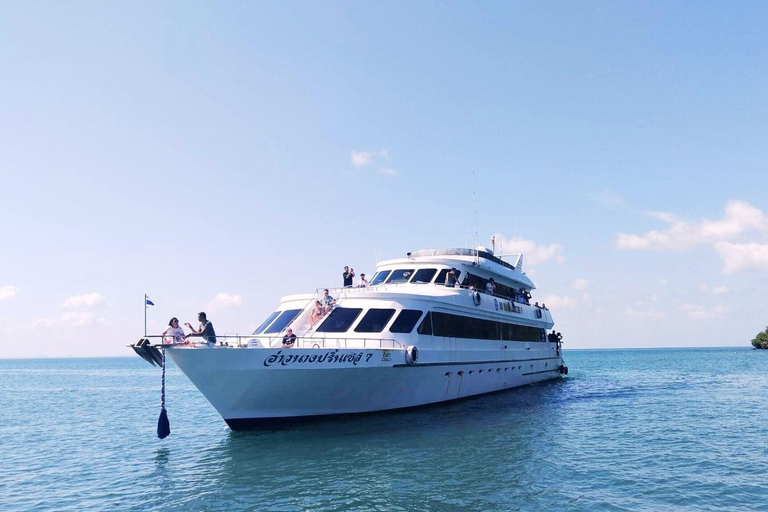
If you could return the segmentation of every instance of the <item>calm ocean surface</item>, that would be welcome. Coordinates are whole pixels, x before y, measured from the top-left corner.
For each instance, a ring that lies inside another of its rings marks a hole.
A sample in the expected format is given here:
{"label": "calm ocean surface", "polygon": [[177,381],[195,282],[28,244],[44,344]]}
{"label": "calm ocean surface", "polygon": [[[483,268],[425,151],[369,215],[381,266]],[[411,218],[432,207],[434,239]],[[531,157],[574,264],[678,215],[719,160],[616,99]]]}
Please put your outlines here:
{"label": "calm ocean surface", "polygon": [[169,366],[168,410],[173,434],[162,442],[154,436],[159,408],[160,371],[139,358],[0,361],[0,511],[73,510],[542,510],[639,511],[768,510],[768,350],[708,349],[564,351],[570,375],[565,379],[438,407],[318,423],[281,431],[235,433],[231,430],[178,369]]}

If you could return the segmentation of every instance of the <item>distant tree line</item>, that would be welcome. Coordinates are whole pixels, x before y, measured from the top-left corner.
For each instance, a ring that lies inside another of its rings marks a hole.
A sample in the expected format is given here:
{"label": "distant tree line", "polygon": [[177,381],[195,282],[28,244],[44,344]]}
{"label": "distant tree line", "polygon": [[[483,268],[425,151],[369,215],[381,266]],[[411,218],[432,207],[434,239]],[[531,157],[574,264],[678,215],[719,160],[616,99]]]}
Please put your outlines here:
{"label": "distant tree line", "polygon": [[759,349],[768,349],[768,327],[766,327],[766,330],[757,334],[756,338],[752,340],[752,344],[754,348]]}

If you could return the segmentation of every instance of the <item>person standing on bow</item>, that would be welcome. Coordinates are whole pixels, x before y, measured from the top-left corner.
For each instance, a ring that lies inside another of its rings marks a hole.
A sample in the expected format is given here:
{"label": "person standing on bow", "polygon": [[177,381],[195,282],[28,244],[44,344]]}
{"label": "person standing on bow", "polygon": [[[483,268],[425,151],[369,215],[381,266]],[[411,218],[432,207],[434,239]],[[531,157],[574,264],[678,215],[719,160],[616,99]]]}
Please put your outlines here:
{"label": "person standing on bow", "polygon": [[207,343],[208,347],[213,347],[216,343],[216,335],[212,323],[207,320],[206,312],[200,312],[198,315],[198,319],[200,323],[199,329],[195,330],[189,323],[184,324],[193,332],[185,336],[185,339],[194,336],[199,336],[203,338],[203,341]]}

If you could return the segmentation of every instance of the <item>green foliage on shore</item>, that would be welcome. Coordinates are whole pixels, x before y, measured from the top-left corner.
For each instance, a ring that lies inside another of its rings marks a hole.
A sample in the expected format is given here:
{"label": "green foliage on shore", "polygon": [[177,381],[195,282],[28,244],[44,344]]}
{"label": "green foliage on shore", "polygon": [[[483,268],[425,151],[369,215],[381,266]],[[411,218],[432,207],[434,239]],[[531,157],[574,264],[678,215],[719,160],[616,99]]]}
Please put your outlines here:
{"label": "green foliage on shore", "polygon": [[768,326],[766,329],[758,334],[755,339],[752,340],[752,344],[754,348],[759,349],[768,349]]}

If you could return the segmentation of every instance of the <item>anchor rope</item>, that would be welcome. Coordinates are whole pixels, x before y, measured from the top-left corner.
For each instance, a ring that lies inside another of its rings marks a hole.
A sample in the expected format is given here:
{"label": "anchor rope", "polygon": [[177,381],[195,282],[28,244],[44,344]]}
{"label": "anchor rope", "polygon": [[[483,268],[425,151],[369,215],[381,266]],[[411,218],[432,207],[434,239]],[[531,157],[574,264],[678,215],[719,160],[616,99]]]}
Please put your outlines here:
{"label": "anchor rope", "polygon": [[166,350],[162,349],[162,368],[161,391],[161,409],[165,409],[165,380],[166,364],[165,351]]}

